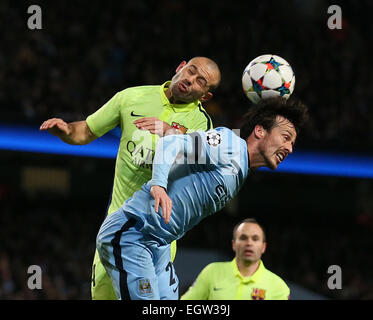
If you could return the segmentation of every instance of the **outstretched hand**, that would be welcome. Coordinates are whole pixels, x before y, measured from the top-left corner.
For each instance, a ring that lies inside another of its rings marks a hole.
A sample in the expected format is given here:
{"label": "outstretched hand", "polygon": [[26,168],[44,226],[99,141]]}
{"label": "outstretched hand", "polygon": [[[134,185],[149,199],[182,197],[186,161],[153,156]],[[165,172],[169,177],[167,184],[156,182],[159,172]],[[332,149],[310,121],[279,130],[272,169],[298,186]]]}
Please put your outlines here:
{"label": "outstretched hand", "polygon": [[164,219],[166,224],[168,224],[169,223],[172,211],[172,201],[167,194],[164,188],[163,188],[159,186],[152,186],[150,190],[151,197],[152,196],[155,200],[155,210],[158,214],[159,209],[159,205],[161,206],[162,210],[162,215]]}
{"label": "outstretched hand", "polygon": [[66,122],[61,119],[57,118],[53,118],[48,120],[44,121],[40,128],[41,131],[46,130],[53,135],[58,136],[62,135],[60,134],[70,135],[72,130],[70,126]]}

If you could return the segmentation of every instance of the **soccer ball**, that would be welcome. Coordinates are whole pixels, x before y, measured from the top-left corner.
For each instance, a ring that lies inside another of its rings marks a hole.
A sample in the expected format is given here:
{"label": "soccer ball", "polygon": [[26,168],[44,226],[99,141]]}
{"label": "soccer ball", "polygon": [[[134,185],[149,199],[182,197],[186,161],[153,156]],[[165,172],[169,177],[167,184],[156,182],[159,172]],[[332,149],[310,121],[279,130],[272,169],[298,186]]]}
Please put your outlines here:
{"label": "soccer ball", "polygon": [[258,103],[261,99],[265,99],[278,96],[288,99],[294,90],[295,82],[295,75],[289,63],[284,59],[276,55],[266,54],[258,57],[251,61],[246,67],[242,76],[242,84],[245,95],[254,103]]}

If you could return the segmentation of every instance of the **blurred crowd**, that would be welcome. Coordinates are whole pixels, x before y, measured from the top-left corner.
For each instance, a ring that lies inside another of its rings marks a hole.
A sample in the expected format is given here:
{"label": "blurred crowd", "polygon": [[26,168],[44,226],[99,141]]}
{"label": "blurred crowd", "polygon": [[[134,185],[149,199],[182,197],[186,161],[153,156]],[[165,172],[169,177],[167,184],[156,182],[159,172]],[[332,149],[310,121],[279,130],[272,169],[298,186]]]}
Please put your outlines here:
{"label": "blurred crowd", "polygon": [[[256,216],[264,225],[267,235],[268,247],[263,259],[266,267],[287,280],[330,299],[373,299],[372,261],[370,253],[373,248],[371,237],[373,226],[373,209],[372,200],[366,199],[369,203],[358,208],[353,215],[325,213],[322,209],[318,212],[305,211],[300,214],[296,208],[285,213],[279,209],[281,213],[261,211],[255,207],[244,210],[237,207],[239,214],[232,215],[231,207],[205,220],[179,241],[179,248],[200,248],[218,250],[233,257],[231,246],[232,227],[240,220],[249,216]],[[91,268],[96,234],[102,221],[106,203],[101,199],[81,202],[48,193],[30,197],[25,193],[3,185],[0,189],[0,226],[0,299],[90,299],[90,290]],[[327,286],[328,279],[331,275],[326,272],[331,265],[339,265],[342,270],[342,290],[330,290]],[[32,276],[27,272],[30,265],[39,265],[42,271],[42,289],[29,290],[28,279]],[[181,279],[184,274],[178,274]]]}
{"label": "blurred crowd", "polygon": [[[69,201],[64,204],[61,198],[45,194],[33,199],[13,191],[6,196],[3,196],[0,207],[1,214],[0,219],[1,230],[0,235],[0,299],[10,299],[14,300],[23,299],[90,299],[90,291],[91,267],[95,246],[95,238],[98,226],[97,218],[103,217],[102,212],[96,212],[90,217],[89,207],[74,205]],[[42,289],[29,290],[28,281],[33,276],[34,272],[28,273],[28,268],[34,264],[41,268],[42,276],[41,283]]]}
{"label": "blurred crowd", "polygon": [[216,125],[225,125],[237,128],[240,123],[240,118],[250,104],[242,92],[241,77],[244,68],[254,57],[266,53],[278,54],[290,62],[296,74],[296,87],[294,95],[309,105],[312,117],[303,139],[302,146],[365,151],[373,145],[373,109],[368,105],[372,98],[373,75],[369,70],[370,52],[367,41],[373,31],[369,13],[373,7],[370,1],[350,1],[342,5],[342,30],[330,30],[327,26],[327,1],[317,0],[304,2],[293,0],[256,2],[238,1],[232,4],[217,0],[212,6],[209,2],[194,1],[137,1],[80,1],[70,6],[60,3],[42,2],[42,30],[27,30],[27,5],[23,2],[0,2],[0,17],[6,28],[0,28],[1,49],[0,55],[0,89],[1,121],[39,123],[50,117],[61,117],[68,121],[83,119],[102,105],[118,91],[130,86],[161,83],[170,78],[181,61],[197,55],[209,56],[218,63],[222,71],[222,82],[214,100],[206,105]]}

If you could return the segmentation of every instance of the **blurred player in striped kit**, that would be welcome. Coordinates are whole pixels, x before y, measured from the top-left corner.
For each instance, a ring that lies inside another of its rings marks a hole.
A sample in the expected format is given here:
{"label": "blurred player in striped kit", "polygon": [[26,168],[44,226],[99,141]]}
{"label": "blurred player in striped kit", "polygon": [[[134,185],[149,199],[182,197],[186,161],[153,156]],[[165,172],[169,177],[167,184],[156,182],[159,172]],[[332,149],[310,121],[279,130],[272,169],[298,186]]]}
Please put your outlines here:
{"label": "blurred player in striped kit", "polygon": [[[177,67],[176,72],[171,81],[167,81],[162,85],[132,87],[119,92],[103,106],[84,121],[67,123],[61,119],[52,118],[46,121],[41,125],[40,130],[47,130],[52,134],[57,136],[66,143],[83,145],[91,142],[119,125],[122,130],[120,143],[116,161],[114,181],[111,199],[107,211],[108,215],[119,209],[123,202],[127,199],[145,183],[150,180],[155,147],[160,136],[170,133],[184,134],[200,130],[210,130],[213,126],[210,118],[200,103],[211,99],[213,95],[211,91],[217,87],[220,81],[220,71],[216,63],[207,57],[195,57],[188,62],[184,61]],[[92,299],[117,299],[110,280],[102,264],[96,250],[92,270]],[[171,247],[172,261],[176,253],[176,242],[174,241]]]}
{"label": "blurred player in striped kit", "polygon": [[282,98],[263,100],[260,104],[252,106],[247,114],[239,136],[229,129],[222,127],[206,132],[201,131],[184,135],[171,135],[161,138],[158,143],[153,164],[152,179],[123,204],[121,208],[106,218],[98,234],[96,243],[101,260],[112,280],[118,299],[178,299],[178,280],[170,260],[170,244],[181,237],[203,219],[220,210],[238,193],[251,170],[264,166],[274,169],[291,153],[299,130],[306,119],[307,109],[302,103],[287,101]]}

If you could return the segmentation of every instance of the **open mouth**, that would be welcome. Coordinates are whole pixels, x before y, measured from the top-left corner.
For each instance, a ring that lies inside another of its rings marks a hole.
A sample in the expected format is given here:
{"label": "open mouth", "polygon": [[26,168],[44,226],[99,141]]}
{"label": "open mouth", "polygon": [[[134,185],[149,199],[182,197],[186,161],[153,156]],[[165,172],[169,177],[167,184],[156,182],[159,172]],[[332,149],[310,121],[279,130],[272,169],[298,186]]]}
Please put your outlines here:
{"label": "open mouth", "polygon": [[184,83],[180,82],[178,85],[179,90],[184,93],[188,92],[187,91],[187,87]]}
{"label": "open mouth", "polygon": [[285,159],[286,155],[284,152],[279,152],[277,153],[276,154],[276,158],[278,161],[278,163],[280,163]]}
{"label": "open mouth", "polygon": [[244,249],[244,253],[247,255],[253,255],[254,253],[254,251],[250,249],[246,249],[245,251]]}

